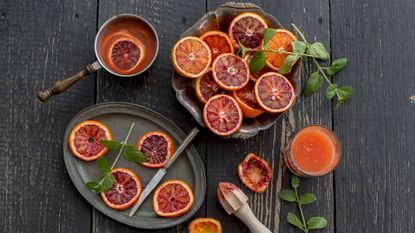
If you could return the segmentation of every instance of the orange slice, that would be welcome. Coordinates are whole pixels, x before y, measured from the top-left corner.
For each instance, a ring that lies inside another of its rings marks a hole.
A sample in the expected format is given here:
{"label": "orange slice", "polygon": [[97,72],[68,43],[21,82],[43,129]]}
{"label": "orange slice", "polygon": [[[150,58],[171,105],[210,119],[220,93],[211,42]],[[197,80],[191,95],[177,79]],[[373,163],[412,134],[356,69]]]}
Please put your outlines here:
{"label": "orange slice", "polygon": [[180,216],[186,213],[190,210],[193,205],[194,201],[194,197],[192,189],[190,188],[188,184],[181,180],[169,180],[160,185],[156,190],[153,197],[153,205],[155,213],[160,216],[165,217],[175,217]]}

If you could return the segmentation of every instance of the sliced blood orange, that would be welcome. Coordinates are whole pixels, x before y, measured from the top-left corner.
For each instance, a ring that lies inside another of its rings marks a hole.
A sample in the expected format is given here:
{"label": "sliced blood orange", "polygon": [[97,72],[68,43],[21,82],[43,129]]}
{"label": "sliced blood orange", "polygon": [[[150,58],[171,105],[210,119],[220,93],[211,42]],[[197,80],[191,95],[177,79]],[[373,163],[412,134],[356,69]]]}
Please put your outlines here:
{"label": "sliced blood orange", "polygon": [[261,193],[265,191],[269,184],[272,177],[272,171],[267,162],[253,153],[246,156],[242,163],[238,164],[238,173],[241,180],[247,188],[255,192]]}
{"label": "sliced blood orange", "polygon": [[266,22],[262,17],[258,15],[253,13],[247,12],[240,15],[233,19],[230,25],[229,30],[229,36],[235,48],[239,48],[238,41],[248,49],[259,49],[263,42],[264,35],[264,31],[268,26]]}
{"label": "sliced blood orange", "polygon": [[213,62],[218,55],[225,53],[234,53],[234,49],[228,35],[223,32],[219,31],[209,31],[205,33],[199,38],[201,39],[205,42],[206,42],[210,49],[212,54],[212,60]]}
{"label": "sliced blood orange", "polygon": [[160,216],[165,217],[175,217],[180,216],[184,214],[189,211],[192,206],[194,201],[194,197],[192,189],[190,188],[188,184],[181,180],[169,180],[160,185],[156,190],[153,197],[153,205],[155,213]]}
{"label": "sliced blood orange", "polygon": [[136,146],[138,150],[142,152],[146,158],[146,162],[141,163],[144,167],[156,168],[163,167],[168,161],[174,152],[174,144],[171,138],[165,133],[153,131],[143,134],[137,142]]}
{"label": "sliced blood orange", "polygon": [[123,168],[116,168],[112,170],[112,174],[115,179],[112,188],[105,192],[101,192],[100,194],[105,203],[110,207],[114,209],[121,210],[131,207],[138,199],[142,191],[142,187],[141,182],[137,175],[129,169]]}
{"label": "sliced blood orange", "polygon": [[[275,34],[273,36],[269,41],[268,44],[268,48],[269,50],[273,50],[289,52],[293,52],[292,42],[298,40],[294,34],[287,30],[281,29],[277,29]],[[264,52],[266,56],[266,62],[269,67],[275,70],[279,70],[279,68],[284,62],[288,54],[286,54],[275,52]]]}
{"label": "sliced blood orange", "polygon": [[206,73],[211,63],[212,59],[212,55],[209,46],[205,42],[200,39],[196,37],[186,37],[179,40],[174,46],[171,53],[171,58],[173,66],[177,72],[181,75],[185,77],[192,78],[196,78],[201,76]]}
{"label": "sliced blood orange", "polygon": [[[266,64],[260,71],[256,72],[254,72],[250,71],[250,75],[249,77],[251,81],[255,82],[257,81],[259,77],[268,72],[270,72],[275,71],[268,66]],[[253,53],[248,51],[244,58],[245,61],[249,64],[253,56]]]}
{"label": "sliced blood orange", "polygon": [[262,108],[269,112],[274,113],[280,113],[285,111],[291,107],[294,102],[295,98],[295,93],[294,89],[292,85],[287,78],[282,75],[278,73],[273,72],[269,72],[261,76],[256,83],[254,89],[255,96],[258,103]]}
{"label": "sliced blood orange", "polygon": [[112,136],[109,130],[105,125],[98,121],[92,120],[87,120],[80,123],[73,128],[70,134],[68,142],[69,147],[74,156],[86,161],[90,161],[95,160],[99,157],[107,153],[108,149],[99,143],[100,140],[112,140]]}
{"label": "sliced blood orange", "polygon": [[222,94],[211,97],[205,105],[203,112],[203,116],[205,124],[212,132],[220,136],[227,136],[232,134],[237,131],[240,127],[242,123],[243,118],[242,111],[237,103],[235,99],[228,95]]}
{"label": "sliced blood orange", "polygon": [[189,232],[190,233],[222,233],[222,227],[221,223],[217,220],[212,218],[197,218],[190,223],[188,228]]}
{"label": "sliced blood orange", "polygon": [[113,69],[120,73],[127,73],[134,69],[138,66],[145,56],[144,51],[144,47],[141,42],[133,37],[123,36],[113,41],[110,47],[109,59],[110,65]]}
{"label": "sliced blood orange", "polygon": [[254,118],[260,115],[264,112],[263,110],[258,104],[255,98],[254,89],[254,82],[250,82],[243,88],[232,92],[232,95],[234,98],[238,103],[243,113],[244,117],[250,118]]}
{"label": "sliced blood orange", "polygon": [[217,57],[213,63],[212,68],[212,72],[215,82],[222,88],[226,90],[230,90],[230,91],[239,89],[243,87],[248,83],[249,79],[249,70],[248,63],[240,57],[230,53],[225,53],[227,54],[222,54]]}
{"label": "sliced blood orange", "polygon": [[218,84],[214,81],[211,70],[209,71],[201,77],[198,78],[195,83],[195,87],[196,95],[201,102],[205,104],[208,100],[209,99],[213,96],[220,93],[222,91]]}

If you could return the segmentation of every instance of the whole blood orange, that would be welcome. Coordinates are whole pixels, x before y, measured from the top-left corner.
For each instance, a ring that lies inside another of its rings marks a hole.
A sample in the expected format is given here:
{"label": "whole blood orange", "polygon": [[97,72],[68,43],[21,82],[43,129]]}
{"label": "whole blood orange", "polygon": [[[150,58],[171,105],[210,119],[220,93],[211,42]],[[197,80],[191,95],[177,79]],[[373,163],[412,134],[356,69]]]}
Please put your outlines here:
{"label": "whole blood orange", "polygon": [[99,157],[107,153],[108,149],[99,143],[100,140],[112,140],[112,136],[109,130],[105,125],[98,121],[94,120],[87,120],[80,123],[73,128],[71,132],[68,140],[68,144],[71,151],[73,155],[83,160],[88,161],[96,160]]}
{"label": "whole blood orange", "polygon": [[241,180],[247,188],[255,192],[261,193],[265,191],[269,184],[272,177],[272,171],[267,162],[261,158],[256,155],[251,153],[246,156],[242,163],[239,164],[238,169],[238,173]]}
{"label": "whole blood orange", "polygon": [[192,206],[194,201],[194,197],[192,189],[190,188],[188,184],[181,180],[169,180],[160,185],[156,190],[153,197],[153,205],[155,213],[160,216],[165,217],[175,217],[180,216],[184,214],[189,211]]}
{"label": "whole blood orange", "polygon": [[112,188],[105,192],[101,192],[100,194],[105,203],[110,207],[114,209],[121,210],[128,208],[134,204],[138,199],[142,191],[142,186],[140,180],[136,174],[130,170],[125,168],[116,168],[112,170],[112,174],[115,179]]}
{"label": "whole blood orange", "polygon": [[208,100],[209,99],[213,96],[220,93],[222,91],[218,84],[214,81],[211,70],[207,72],[207,73],[197,79],[195,83],[195,89],[196,95],[201,102],[205,104]]}
{"label": "whole blood orange", "polygon": [[197,78],[206,73],[210,66],[212,59],[212,55],[209,46],[205,42],[200,39],[196,37],[184,37],[177,42],[173,47],[171,54],[171,58],[173,66],[177,72],[181,75],[185,77],[192,78]]}
{"label": "whole blood orange", "polygon": [[[294,34],[287,30],[283,29],[277,29],[276,32],[269,41],[268,44],[268,48],[266,49],[273,50],[289,52],[293,52],[292,42],[298,40]],[[269,67],[275,70],[279,70],[279,68],[284,62],[288,54],[286,54],[275,52],[264,52],[266,56],[266,62]]]}
{"label": "whole blood orange", "polygon": [[263,42],[264,35],[264,31],[268,26],[265,20],[260,16],[254,13],[248,12],[240,15],[234,18],[229,27],[229,36],[235,48],[239,48],[238,40],[243,46],[249,49],[259,49]]}
{"label": "whole blood orange", "polygon": [[223,32],[219,31],[208,31],[201,36],[200,39],[207,43],[211,51],[212,55],[212,60],[213,62],[218,55],[225,53],[234,53],[234,49],[228,35]]}
{"label": "whole blood orange", "polygon": [[294,102],[295,98],[295,92],[293,87],[289,80],[281,74],[273,72],[269,72],[261,76],[256,83],[254,89],[255,96],[258,103],[262,108],[269,112],[274,113],[280,113],[285,111],[291,107]]}
{"label": "whole blood orange", "polygon": [[190,233],[222,233],[222,227],[221,223],[217,220],[212,218],[197,218],[190,223],[188,228],[189,232]]}
{"label": "whole blood orange", "polygon": [[225,53],[227,54],[222,54],[217,57],[213,63],[212,68],[212,72],[215,82],[222,88],[226,90],[230,90],[230,91],[239,89],[243,87],[248,83],[249,79],[249,68],[247,62],[240,57],[230,53]]}
{"label": "whole blood orange", "polygon": [[243,88],[232,92],[232,95],[239,105],[240,106],[243,113],[244,117],[250,118],[254,118],[260,115],[264,112],[260,106],[258,104],[255,97],[254,90],[254,82],[250,82]]}
{"label": "whole blood orange", "polygon": [[222,136],[227,136],[232,134],[236,132],[240,127],[242,123],[243,117],[242,111],[239,106],[235,99],[228,95],[222,94],[211,97],[205,105],[203,112],[204,123],[211,131],[217,135]]}
{"label": "whole blood orange", "polygon": [[127,73],[136,68],[144,58],[144,47],[141,42],[133,37],[122,36],[114,41],[110,46],[109,60],[111,68],[120,73]]}
{"label": "whole blood orange", "polygon": [[142,152],[146,158],[146,162],[141,163],[144,167],[156,168],[163,167],[168,161],[174,152],[174,144],[171,138],[166,134],[162,132],[157,131],[154,131],[143,134],[137,142],[136,146],[138,150]]}

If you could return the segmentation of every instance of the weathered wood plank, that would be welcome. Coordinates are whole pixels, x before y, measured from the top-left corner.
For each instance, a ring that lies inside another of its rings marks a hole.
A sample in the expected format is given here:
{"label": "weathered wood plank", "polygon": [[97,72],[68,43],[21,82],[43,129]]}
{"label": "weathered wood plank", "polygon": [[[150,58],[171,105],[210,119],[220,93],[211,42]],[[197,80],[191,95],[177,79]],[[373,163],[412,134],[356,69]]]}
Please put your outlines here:
{"label": "weathered wood plank", "polygon": [[[97,102],[120,101],[124,101],[136,103],[153,109],[170,119],[186,132],[189,132],[197,124],[187,111],[176,99],[174,91],[171,85],[171,78],[173,70],[170,59],[170,50],[179,37],[181,33],[198,20],[206,11],[205,1],[175,1],[171,0],[167,1],[143,1],[136,0],[128,2],[122,1],[100,1],[99,10],[99,24],[101,25],[105,20],[118,13],[133,13],[142,16],[152,23],[158,33],[160,42],[160,50],[157,59],[149,71],[139,76],[131,78],[120,78],[103,71],[98,73],[97,88]],[[141,230],[129,227],[108,218],[96,210],[94,210],[93,221],[93,232],[153,232],[148,230]],[[204,160],[205,151],[204,136],[202,132],[194,142],[201,157]],[[187,232],[187,222],[176,227],[171,228],[154,232]],[[205,212],[205,207],[203,205],[196,216],[204,216]]]}
{"label": "weathered wood plank", "polygon": [[414,96],[415,84],[413,80],[415,53],[415,4],[412,0],[388,1],[362,1],[331,1],[332,47],[334,56],[346,56],[349,62],[348,67],[334,78],[343,85],[351,85],[355,88],[351,101],[334,113],[334,128],[343,143],[343,160],[335,174],[336,208],[336,223],[338,232],[414,232],[415,228],[414,215],[415,205],[412,200],[415,187],[414,158],[415,146],[414,140],[415,124],[414,117],[415,113]]}
{"label": "weathered wood plank", "polygon": [[0,112],[2,120],[0,126],[2,132],[0,139],[0,232],[89,232],[91,209],[89,204],[83,199],[71,182],[66,170],[62,156],[62,136],[71,117],[83,108],[94,103],[94,77],[83,80],[73,87],[69,92],[50,99],[47,103],[40,103],[37,99],[37,91],[52,84],[56,80],[94,60],[93,44],[96,26],[95,20],[96,10],[95,2],[79,0],[73,1],[0,1],[0,83]]}

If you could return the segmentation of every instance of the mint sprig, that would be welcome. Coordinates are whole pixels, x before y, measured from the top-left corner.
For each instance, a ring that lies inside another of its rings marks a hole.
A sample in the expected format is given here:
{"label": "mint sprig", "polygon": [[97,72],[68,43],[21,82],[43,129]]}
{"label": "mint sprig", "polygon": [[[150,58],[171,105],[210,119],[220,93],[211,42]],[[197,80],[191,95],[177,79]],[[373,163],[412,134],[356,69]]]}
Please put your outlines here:
{"label": "mint sprig", "polygon": [[298,207],[300,213],[301,219],[295,214],[290,211],[287,215],[287,222],[296,227],[302,230],[303,232],[308,233],[312,230],[325,228],[328,224],[326,218],[318,216],[310,217],[306,222],[305,218],[306,219],[303,212],[302,205],[306,205],[315,202],[317,198],[315,194],[311,193],[307,193],[300,195],[298,193],[298,189],[300,185],[300,180],[297,176],[293,176],[291,180],[291,185],[294,191],[290,189],[285,189],[281,190],[278,194],[279,198],[287,202],[296,203]]}
{"label": "mint sprig", "polygon": [[99,181],[91,181],[86,183],[86,185],[89,189],[94,190],[97,194],[108,191],[113,185],[115,179],[112,174],[112,170],[117,163],[119,159],[121,154],[129,161],[138,162],[145,162],[146,160],[145,156],[133,145],[128,144],[127,142],[130,136],[135,124],[133,122],[130,128],[124,141],[120,142],[112,140],[100,140],[100,144],[106,147],[110,150],[115,150],[120,149],[111,167],[107,162],[102,156],[97,159],[96,165],[102,174]]}

